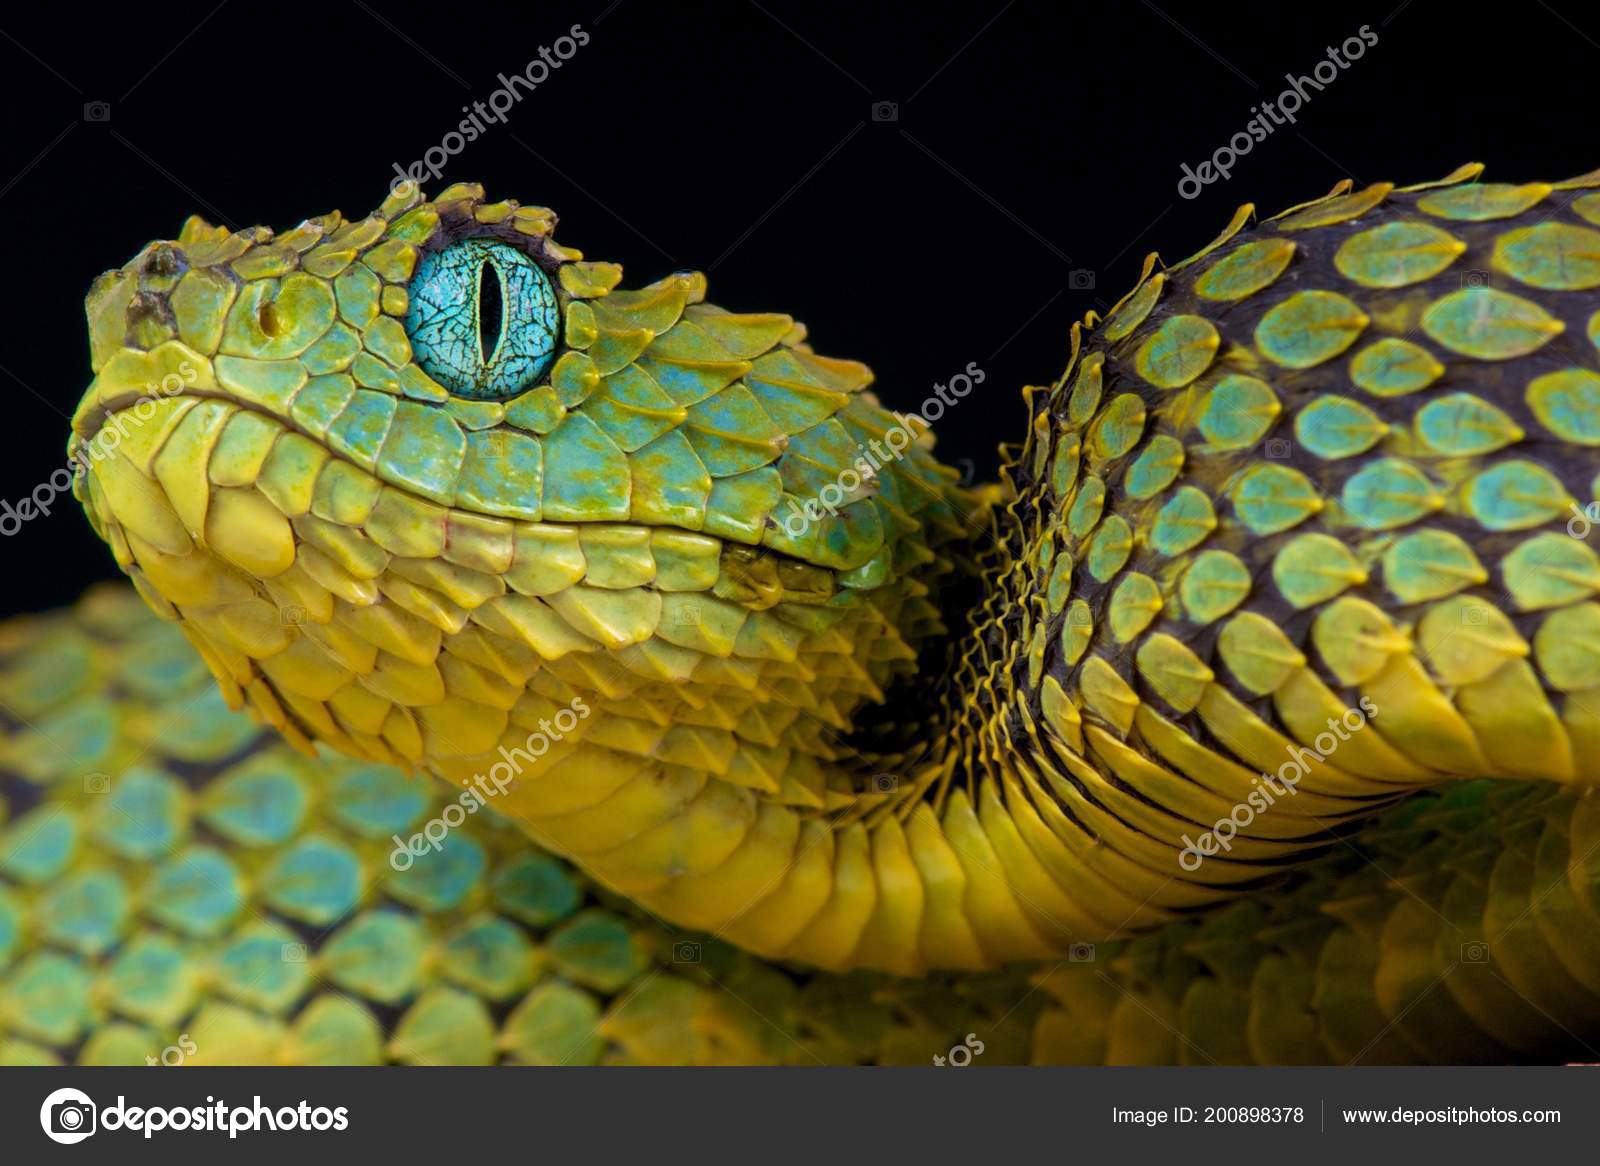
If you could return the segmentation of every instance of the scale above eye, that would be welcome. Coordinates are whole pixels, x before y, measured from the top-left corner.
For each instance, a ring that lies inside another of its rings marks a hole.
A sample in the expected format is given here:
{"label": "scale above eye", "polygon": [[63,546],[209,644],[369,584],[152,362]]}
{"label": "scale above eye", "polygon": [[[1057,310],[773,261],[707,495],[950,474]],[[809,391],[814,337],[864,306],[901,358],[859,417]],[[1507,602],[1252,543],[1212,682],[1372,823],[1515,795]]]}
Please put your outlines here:
{"label": "scale above eye", "polygon": [[466,238],[423,256],[411,283],[406,325],[416,360],[422,369],[453,394],[466,399],[496,401],[513,397],[537,381],[554,359],[560,327],[560,307],[548,274],[521,250],[496,238]]}

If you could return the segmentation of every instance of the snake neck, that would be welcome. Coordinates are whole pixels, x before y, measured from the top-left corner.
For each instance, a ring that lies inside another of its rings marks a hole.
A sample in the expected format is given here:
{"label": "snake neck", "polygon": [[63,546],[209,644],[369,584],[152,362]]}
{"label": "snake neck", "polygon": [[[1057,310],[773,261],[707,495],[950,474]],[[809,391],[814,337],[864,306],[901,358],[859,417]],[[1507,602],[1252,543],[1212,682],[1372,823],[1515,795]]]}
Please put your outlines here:
{"label": "snake neck", "polygon": [[[734,729],[735,749],[725,757],[684,748],[695,723],[711,726],[728,696],[725,673],[711,686],[690,683],[654,693],[598,688],[591,724],[499,803],[538,843],[574,859],[599,879],[666,919],[730,940],[761,955],[837,971],[865,968],[915,975],[936,968],[976,969],[1059,954],[1076,941],[1113,934],[1116,924],[1064,901],[1010,825],[1018,776],[1057,771],[1061,741],[1042,738],[1030,707],[1039,688],[1038,654],[1016,631],[1024,606],[1044,601],[1050,520],[1036,488],[1008,460],[1001,483],[968,492],[939,477],[943,501],[898,575],[836,601],[837,621],[812,608],[817,627],[794,643],[786,662],[766,662]],[[629,739],[651,699],[671,696],[674,725],[648,752]],[[1038,884],[1025,899],[1002,885],[1017,878]],[[763,720],[775,729],[768,743],[750,729]]]}
{"label": "snake neck", "polygon": [[972,494],[962,539],[943,549],[949,566],[932,589],[947,634],[923,642],[915,674],[902,681],[883,704],[864,709],[859,717],[862,760],[883,785],[893,785],[899,795],[886,810],[903,819],[922,801],[942,815],[954,790],[973,798],[986,783],[997,783],[1018,758],[1043,747],[1036,733],[1029,733],[1028,702],[1040,682],[1037,658],[1030,668],[1030,645],[1016,636],[1023,609],[1046,591],[1050,538],[1048,517],[1037,488],[1022,479],[1008,449],[1002,479]]}

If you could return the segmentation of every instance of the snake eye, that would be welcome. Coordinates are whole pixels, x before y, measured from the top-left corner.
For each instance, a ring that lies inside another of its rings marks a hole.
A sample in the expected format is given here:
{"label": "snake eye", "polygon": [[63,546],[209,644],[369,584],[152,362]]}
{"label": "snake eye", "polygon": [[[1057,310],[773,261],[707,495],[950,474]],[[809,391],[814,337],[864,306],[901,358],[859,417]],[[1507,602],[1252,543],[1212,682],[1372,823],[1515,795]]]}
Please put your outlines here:
{"label": "snake eye", "polygon": [[493,239],[465,239],[423,257],[410,285],[406,327],[419,366],[454,395],[474,400],[500,400],[517,394],[543,374],[553,360],[559,329],[559,307],[547,274],[516,247]]}

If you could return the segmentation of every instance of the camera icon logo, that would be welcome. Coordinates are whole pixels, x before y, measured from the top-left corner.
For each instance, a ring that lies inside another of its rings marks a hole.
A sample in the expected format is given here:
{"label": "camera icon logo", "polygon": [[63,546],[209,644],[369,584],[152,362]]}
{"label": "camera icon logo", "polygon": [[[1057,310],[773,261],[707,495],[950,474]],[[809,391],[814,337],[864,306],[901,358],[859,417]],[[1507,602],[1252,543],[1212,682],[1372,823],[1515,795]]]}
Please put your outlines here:
{"label": "camera icon logo", "polygon": [[1088,269],[1072,269],[1068,275],[1068,288],[1073,291],[1092,290],[1096,287],[1096,272]]}
{"label": "camera icon logo", "polygon": [[111,779],[109,775],[102,772],[97,772],[84,775],[83,780],[84,792],[90,794],[105,794],[110,792],[111,786]]}
{"label": "camera icon logo", "polygon": [[1460,274],[1460,286],[1464,289],[1492,288],[1492,280],[1489,272],[1481,270],[1470,270]]}
{"label": "camera icon logo", "polygon": [[1489,947],[1484,941],[1469,941],[1461,946],[1460,962],[1464,964],[1487,964],[1489,960]]}
{"label": "camera icon logo", "polygon": [[1095,962],[1096,954],[1096,946],[1091,943],[1073,943],[1068,950],[1068,962],[1077,963],[1090,963]]}
{"label": "camera icon logo", "polygon": [[1268,459],[1277,460],[1289,459],[1292,455],[1293,449],[1291,444],[1288,440],[1281,438],[1268,439],[1265,445],[1265,455]]}
{"label": "camera icon logo", "polygon": [[898,103],[886,101],[873,102],[871,109],[871,117],[874,122],[892,123],[898,121]]}
{"label": "camera icon logo", "polygon": [[672,959],[674,963],[685,964],[697,964],[701,962],[702,946],[700,942],[689,940],[682,940],[674,943],[672,950]]}
{"label": "camera icon logo", "polygon": [[300,604],[289,604],[280,607],[280,623],[285,626],[300,626],[306,622],[306,609]]}
{"label": "camera icon logo", "polygon": [[45,1098],[40,1111],[41,1127],[50,1139],[61,1144],[75,1144],[94,1134],[97,1127],[97,1106],[85,1093],[73,1088],[62,1088],[54,1091]]}
{"label": "camera icon logo", "polygon": [[97,123],[109,122],[111,115],[111,108],[109,103],[104,101],[91,101],[84,104],[83,120],[86,122]]}

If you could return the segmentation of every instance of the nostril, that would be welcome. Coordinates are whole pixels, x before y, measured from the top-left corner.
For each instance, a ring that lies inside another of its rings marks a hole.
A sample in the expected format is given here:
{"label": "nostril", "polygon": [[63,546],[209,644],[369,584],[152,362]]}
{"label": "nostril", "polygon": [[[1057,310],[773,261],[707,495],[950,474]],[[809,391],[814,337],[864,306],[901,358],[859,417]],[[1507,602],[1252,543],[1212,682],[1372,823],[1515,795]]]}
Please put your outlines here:
{"label": "nostril", "polygon": [[258,310],[258,323],[262,332],[269,337],[276,337],[282,335],[285,329],[284,323],[279,315],[273,302],[269,301],[261,304]]}
{"label": "nostril", "polygon": [[148,351],[177,335],[176,321],[166,295],[142,288],[131,295],[126,312],[126,329],[123,339],[128,343]]}
{"label": "nostril", "polygon": [[166,299],[158,293],[146,290],[139,290],[131,297],[127,311],[127,318],[129,323],[136,326],[150,320],[164,320],[168,311]]}

